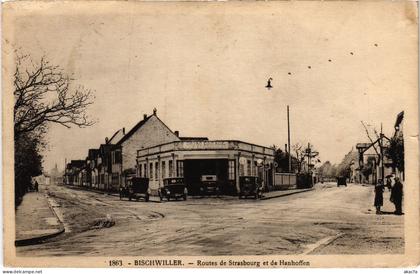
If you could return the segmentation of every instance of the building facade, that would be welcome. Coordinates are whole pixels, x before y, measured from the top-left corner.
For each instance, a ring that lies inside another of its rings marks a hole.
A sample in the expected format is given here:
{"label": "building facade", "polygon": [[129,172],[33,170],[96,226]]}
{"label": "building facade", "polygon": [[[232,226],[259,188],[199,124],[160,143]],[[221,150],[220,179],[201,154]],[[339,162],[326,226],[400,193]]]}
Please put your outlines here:
{"label": "building facade", "polygon": [[119,185],[124,181],[127,176],[135,175],[136,169],[136,153],[138,149],[147,148],[166,143],[180,140],[178,136],[173,132],[158,118],[156,109],[151,116],[144,115],[142,120],[138,123],[114,145],[111,154],[111,174],[113,184]]}
{"label": "building facade", "polygon": [[233,140],[212,141],[204,140],[192,140],[176,141],[137,150],[136,172],[136,176],[141,177],[146,177],[150,179],[150,187],[154,192],[163,185],[163,179],[171,177],[183,177],[190,194],[194,194],[199,193],[201,176],[208,175],[216,175],[222,194],[235,194],[239,189],[239,176],[258,176],[262,181],[264,186],[268,188],[273,182],[273,174],[274,150],[270,148],[244,142]]}

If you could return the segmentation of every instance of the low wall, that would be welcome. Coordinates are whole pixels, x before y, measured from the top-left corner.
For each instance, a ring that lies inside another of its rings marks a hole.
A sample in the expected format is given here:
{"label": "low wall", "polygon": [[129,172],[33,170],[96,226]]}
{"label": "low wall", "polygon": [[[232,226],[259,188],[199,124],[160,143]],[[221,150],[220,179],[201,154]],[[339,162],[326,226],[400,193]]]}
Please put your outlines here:
{"label": "low wall", "polygon": [[274,177],[273,186],[273,190],[288,189],[293,189],[297,187],[297,178],[296,174],[292,173],[275,173]]}

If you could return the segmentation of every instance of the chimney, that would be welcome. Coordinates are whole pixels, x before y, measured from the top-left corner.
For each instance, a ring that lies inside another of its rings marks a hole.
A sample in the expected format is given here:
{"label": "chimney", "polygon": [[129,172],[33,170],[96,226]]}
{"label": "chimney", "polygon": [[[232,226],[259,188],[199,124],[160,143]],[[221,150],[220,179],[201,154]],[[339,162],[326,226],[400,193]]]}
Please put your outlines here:
{"label": "chimney", "polygon": [[174,131],[174,133],[178,138],[179,136],[179,131]]}
{"label": "chimney", "polygon": [[147,118],[147,114],[143,114],[143,120],[146,120]]}

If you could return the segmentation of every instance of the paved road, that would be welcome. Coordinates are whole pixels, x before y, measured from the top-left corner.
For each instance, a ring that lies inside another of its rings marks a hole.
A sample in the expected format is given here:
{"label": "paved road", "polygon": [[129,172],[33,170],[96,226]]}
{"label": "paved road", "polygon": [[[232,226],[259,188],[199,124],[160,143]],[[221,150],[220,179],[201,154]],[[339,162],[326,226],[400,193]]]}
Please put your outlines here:
{"label": "paved road", "polygon": [[[118,197],[81,190],[71,189],[61,186],[50,186],[48,191],[59,207],[66,229],[65,233],[40,245],[16,248],[19,256],[63,256],[78,255],[101,256],[202,255],[299,254],[379,254],[400,253],[404,252],[403,227],[403,216],[388,214],[374,215],[372,186],[351,185],[338,188],[333,184],[327,184],[317,185],[314,191],[264,201],[242,200],[231,197],[195,199],[176,202],[138,202],[120,201]],[[98,220],[108,219],[115,220],[115,225],[109,228],[94,228]],[[389,193],[385,192],[385,205],[384,210],[390,213],[393,209],[389,201]]]}

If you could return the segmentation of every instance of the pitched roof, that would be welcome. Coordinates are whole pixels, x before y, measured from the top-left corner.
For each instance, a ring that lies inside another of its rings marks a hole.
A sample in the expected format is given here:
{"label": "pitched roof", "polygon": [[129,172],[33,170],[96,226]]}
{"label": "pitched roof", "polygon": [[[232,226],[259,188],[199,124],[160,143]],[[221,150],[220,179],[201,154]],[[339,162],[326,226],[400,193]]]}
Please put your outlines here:
{"label": "pitched roof", "polygon": [[[122,133],[122,137],[120,138],[124,137],[125,133],[125,129],[123,128],[121,129],[120,129],[113,134],[111,138],[107,141],[107,144],[112,144],[113,139],[117,137],[119,133]],[[117,139],[115,143],[118,143],[119,139],[118,141]]]}
{"label": "pitched roof", "polygon": [[149,120],[152,115],[151,115],[149,116],[148,116],[139,122],[126,134],[115,144],[118,145],[119,145],[123,143],[123,142],[129,138],[139,129]]}
{"label": "pitched roof", "polygon": [[161,120],[159,118],[156,114],[156,113],[153,114],[146,117],[135,125],[132,129],[119,140],[116,144],[118,146],[120,145],[128,139],[138,130],[153,116],[155,116],[170,132],[175,136],[176,136],[174,132]]}

